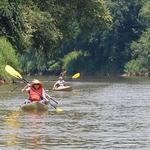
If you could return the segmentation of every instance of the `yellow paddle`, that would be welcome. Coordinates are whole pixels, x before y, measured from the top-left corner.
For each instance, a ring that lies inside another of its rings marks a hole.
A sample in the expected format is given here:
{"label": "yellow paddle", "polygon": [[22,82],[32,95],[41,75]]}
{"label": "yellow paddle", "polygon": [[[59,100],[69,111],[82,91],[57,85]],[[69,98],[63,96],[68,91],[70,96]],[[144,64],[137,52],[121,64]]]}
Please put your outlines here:
{"label": "yellow paddle", "polygon": [[77,73],[73,75],[72,78],[72,79],[76,79],[80,77],[80,73]]}
{"label": "yellow paddle", "polygon": [[[76,79],[80,77],[80,73],[75,73],[72,77],[72,79]],[[66,70],[64,71],[59,75],[61,76],[65,76],[67,72]]]}
{"label": "yellow paddle", "polygon": [[50,103],[49,103],[51,106],[55,108],[57,112],[62,112],[64,110],[60,108],[55,106]]}
{"label": "yellow paddle", "polygon": [[11,75],[19,79],[22,79],[22,77],[19,72],[18,72],[13,68],[9,65],[6,65],[5,68],[6,71]]}
{"label": "yellow paddle", "polygon": [[30,83],[22,77],[21,74],[9,65],[6,65],[5,68],[6,72],[13,76],[14,77],[18,79],[20,79],[24,81],[26,83]]}
{"label": "yellow paddle", "polygon": [[[10,65],[6,65],[5,68],[6,72],[18,79],[20,79],[26,83],[30,83],[28,81],[21,76],[21,74],[12,67]],[[50,105],[54,107],[58,113],[59,112],[63,111],[63,109],[57,107],[50,103]],[[52,97],[51,99],[53,100]],[[54,102],[56,102],[55,100]],[[43,96],[43,98],[44,98],[44,97]],[[57,103],[58,103],[58,102],[57,101]]]}

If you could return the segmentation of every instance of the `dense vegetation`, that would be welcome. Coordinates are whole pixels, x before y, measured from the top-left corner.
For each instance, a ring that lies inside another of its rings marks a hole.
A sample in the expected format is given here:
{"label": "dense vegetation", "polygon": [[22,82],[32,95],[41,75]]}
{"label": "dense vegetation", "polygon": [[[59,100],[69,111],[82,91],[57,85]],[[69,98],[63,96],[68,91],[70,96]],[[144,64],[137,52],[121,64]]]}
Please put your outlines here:
{"label": "dense vegetation", "polygon": [[130,74],[135,74],[148,73],[150,70],[149,66],[150,62],[150,4],[149,0],[89,0],[24,0],[0,0],[0,59],[0,63],[1,67],[0,71],[0,75],[4,77],[4,71],[3,67],[6,64],[10,64],[15,67],[20,67],[24,72],[33,74],[41,72],[44,73],[48,72],[59,73],[65,69],[70,73],[73,73],[77,71],[87,73],[85,74],[98,73],[104,74],[113,73],[121,73],[124,71]]}

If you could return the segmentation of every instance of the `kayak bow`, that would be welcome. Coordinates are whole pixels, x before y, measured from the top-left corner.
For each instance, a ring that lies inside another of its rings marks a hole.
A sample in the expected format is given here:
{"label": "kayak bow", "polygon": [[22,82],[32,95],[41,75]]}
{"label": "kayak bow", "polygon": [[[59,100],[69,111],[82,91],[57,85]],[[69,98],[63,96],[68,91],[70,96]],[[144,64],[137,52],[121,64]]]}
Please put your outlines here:
{"label": "kayak bow", "polygon": [[53,88],[54,91],[72,91],[72,87],[70,86],[61,86]]}
{"label": "kayak bow", "polygon": [[25,111],[47,111],[48,109],[48,104],[44,104],[39,102],[30,102],[32,103],[23,104],[21,105],[21,109]]}

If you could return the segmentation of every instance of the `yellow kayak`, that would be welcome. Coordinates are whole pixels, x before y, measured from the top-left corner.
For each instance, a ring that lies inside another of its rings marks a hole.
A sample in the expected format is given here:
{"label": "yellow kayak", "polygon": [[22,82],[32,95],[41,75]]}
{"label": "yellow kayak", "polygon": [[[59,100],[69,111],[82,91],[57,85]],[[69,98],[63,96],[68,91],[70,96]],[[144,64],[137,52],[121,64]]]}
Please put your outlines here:
{"label": "yellow kayak", "polygon": [[47,111],[48,109],[48,104],[45,104],[37,102],[30,102],[32,103],[23,104],[21,105],[21,109],[25,111]]}
{"label": "yellow kayak", "polygon": [[54,91],[72,91],[72,87],[70,86],[61,86],[53,88]]}

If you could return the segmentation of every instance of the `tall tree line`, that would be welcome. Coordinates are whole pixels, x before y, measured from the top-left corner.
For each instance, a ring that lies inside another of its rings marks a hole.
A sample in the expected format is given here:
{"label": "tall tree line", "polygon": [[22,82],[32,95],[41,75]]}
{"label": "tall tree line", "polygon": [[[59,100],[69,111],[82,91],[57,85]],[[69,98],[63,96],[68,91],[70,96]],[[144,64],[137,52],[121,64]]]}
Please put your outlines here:
{"label": "tall tree line", "polygon": [[[0,61],[1,66],[10,63],[10,61],[3,55],[3,51],[9,53],[10,50],[5,47],[10,47],[13,56],[11,63],[13,66],[21,68],[24,72],[34,74],[34,73],[51,71],[52,73],[61,72],[62,69],[66,69],[69,73],[73,73],[77,71],[83,72],[87,74],[94,73],[120,73],[124,70],[128,73],[133,71],[133,65],[137,67],[139,63],[134,63],[141,60],[139,56],[141,57],[139,45],[138,45],[143,38],[147,38],[149,30],[149,10],[148,0],[106,0],[49,0],[1,0],[0,5],[0,39],[1,45],[0,57],[5,57],[5,61]],[[0,71],[1,76],[3,76],[3,68]],[[136,46],[136,44],[139,49],[137,53]],[[146,64],[140,63],[140,66],[144,65]],[[142,58],[145,59],[147,55]],[[18,59],[18,63],[16,63]]]}

